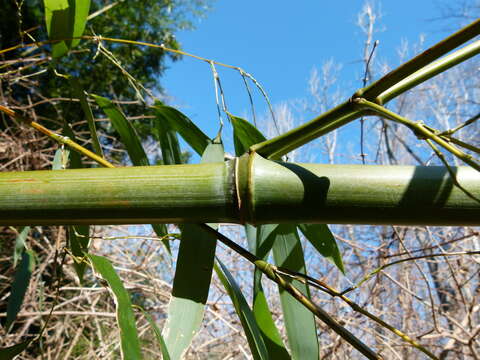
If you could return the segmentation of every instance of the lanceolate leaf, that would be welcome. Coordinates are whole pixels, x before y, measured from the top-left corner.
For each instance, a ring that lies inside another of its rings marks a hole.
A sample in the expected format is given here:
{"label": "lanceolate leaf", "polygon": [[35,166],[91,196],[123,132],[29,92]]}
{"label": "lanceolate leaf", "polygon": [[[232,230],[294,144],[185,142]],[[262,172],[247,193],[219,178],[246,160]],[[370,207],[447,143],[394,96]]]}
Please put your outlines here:
{"label": "lanceolate leaf", "polygon": [[140,139],[131,123],[126,118],[119,108],[112,103],[109,99],[96,95],[92,95],[97,103],[109,118],[113,126],[120,136],[122,142],[125,146],[132,162],[136,166],[148,166],[149,162],[141,143]]}
{"label": "lanceolate leaf", "polygon": [[[314,315],[287,292],[280,289],[280,297],[292,358],[298,360],[317,360],[319,357],[319,350]],[[295,225],[291,224],[279,224],[270,236],[274,236],[273,243],[273,252],[276,265],[301,273],[306,273],[303,251],[298,233]],[[293,285],[299,289],[304,295],[309,296],[308,288],[304,284],[294,280]]]}
{"label": "lanceolate leaf", "polygon": [[236,155],[239,156],[243,155],[252,145],[265,141],[266,139],[261,133],[254,125],[243,119],[229,114],[230,119],[234,130],[234,143]]}
{"label": "lanceolate leaf", "polygon": [[210,140],[189,118],[179,111],[171,107],[162,105],[155,105],[153,109],[156,109],[156,114],[159,121],[168,121],[170,124],[194,150],[199,154],[203,154],[207,146],[210,142]]}
{"label": "lanceolate leaf", "polygon": [[90,137],[92,141],[93,148],[95,153],[100,156],[103,157],[102,149],[97,135],[95,122],[93,117],[93,113],[85,95],[84,91],[76,77],[70,77],[69,81],[72,87],[73,93],[79,100],[82,109],[86,118],[90,133]]}
{"label": "lanceolate leaf", "polygon": [[20,310],[23,302],[26,291],[27,291],[32,273],[35,267],[35,255],[33,251],[29,250],[24,250],[21,260],[16,270],[15,275],[7,305],[7,314],[5,326],[7,333]]}
{"label": "lanceolate leaf", "polygon": [[298,226],[299,228],[307,239],[315,248],[320,254],[337,266],[342,273],[345,273],[345,271],[340,250],[339,250],[334,237],[330,230],[326,224],[303,224]]}
{"label": "lanceolate leaf", "polygon": [[155,126],[153,133],[157,140],[160,144],[162,155],[163,163],[166,165],[177,164],[181,164],[181,151],[176,132],[169,121],[165,118],[161,111],[155,108],[155,113],[156,117]]}
{"label": "lanceolate leaf", "polygon": [[[203,319],[204,309],[208,296],[212,273],[216,244],[216,238],[210,234],[198,230],[197,226],[192,224],[181,225],[182,235],[177,261],[171,300],[168,311],[168,321],[165,327],[165,337],[168,350],[172,359],[180,359],[188,348],[193,338],[200,328]],[[223,145],[213,143],[208,145],[202,157],[202,163],[223,161],[224,155]]]}
{"label": "lanceolate leaf", "polygon": [[217,259],[217,263],[221,266],[215,265],[215,270],[218,276],[228,293],[239,317],[244,330],[254,359],[269,359],[268,352],[264,342],[259,328],[254,316],[237,283],[226,267]]}
{"label": "lanceolate leaf", "polygon": [[[261,282],[262,273],[257,269],[254,270],[254,281],[253,312],[268,352],[270,359],[290,359],[290,355],[287,351],[272,317],[268,304]],[[274,238],[268,235],[275,229],[277,225],[273,224],[259,226],[257,231],[252,225],[246,225],[247,238],[249,242],[251,251],[257,256],[264,260],[267,259],[273,244],[272,242],[268,243],[265,240]]]}
{"label": "lanceolate leaf", "polygon": [[116,315],[117,321],[120,331],[120,346],[123,360],[133,360],[142,359],[135,318],[132,308],[130,296],[124,287],[122,282],[116,273],[111,263],[105,257],[89,254],[88,256],[95,272],[107,282],[114,298],[116,306]]}
{"label": "lanceolate leaf", "polygon": [[52,47],[52,57],[59,57],[67,53],[69,49],[77,45],[81,39],[70,39],[75,37],[80,37],[84,31],[90,6],[90,0],[44,0],[45,11],[45,15],[47,30],[50,40],[65,39],[69,39],[55,43]]}
{"label": "lanceolate leaf", "polygon": [[19,354],[24,351],[33,340],[27,340],[27,341],[8,347],[4,348],[0,348],[0,360],[9,360],[14,358]]}

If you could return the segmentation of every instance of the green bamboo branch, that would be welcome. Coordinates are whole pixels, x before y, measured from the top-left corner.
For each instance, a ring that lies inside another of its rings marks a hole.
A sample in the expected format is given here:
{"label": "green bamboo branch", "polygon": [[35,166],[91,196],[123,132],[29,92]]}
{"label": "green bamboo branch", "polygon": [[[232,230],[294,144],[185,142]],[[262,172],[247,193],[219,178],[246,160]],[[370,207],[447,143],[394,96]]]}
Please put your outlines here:
{"label": "green bamboo branch", "polygon": [[[480,41],[471,44],[442,59],[435,61],[452,50],[480,34],[480,19],[471,24],[438,43],[370,85],[357,91],[352,98],[362,98],[382,104],[436,75],[470,58],[480,52]],[[268,159],[277,159],[289,152],[349,122],[368,114],[368,112],[356,111],[351,105],[351,100],[349,100],[312,120],[288,132],[251,147],[250,151],[255,151]]]}
{"label": "green bamboo branch", "polygon": [[252,146],[250,149],[251,152],[255,152],[269,159],[278,159],[289,152],[317,138],[342,126],[368,113],[367,111],[357,109],[349,100],[328,111],[322,114],[316,118],[300,126],[274,138]]}
{"label": "green bamboo branch", "polygon": [[30,119],[24,117],[12,110],[4,106],[0,105],[0,111],[8,115],[13,118],[18,120],[26,124],[49,137],[55,141],[60,144],[66,145],[81,154],[95,161],[101,165],[108,168],[114,168],[115,166],[103,158],[94,153],[78,144],[72,140],[68,137],[58,134],[46,128],[40,124]]}
{"label": "green bamboo branch", "polygon": [[466,46],[422,68],[395,84],[380,94],[374,101],[380,104],[383,104],[389,101],[412,88],[421,83],[459,64],[480,53],[480,40],[478,40],[473,43]]}
{"label": "green bamboo branch", "polygon": [[387,109],[380,105],[367,100],[363,98],[357,98],[352,101],[362,108],[368,109],[379,115],[409,127],[420,139],[429,139],[433,141],[444,148],[452,154],[478,171],[480,171],[480,164],[473,160],[473,157],[454,146],[440,136],[436,134],[436,131],[432,131],[429,127],[420,122],[415,122],[408,119]]}
{"label": "green bamboo branch", "polygon": [[442,132],[440,135],[450,136],[454,134],[454,133],[471,124],[478,120],[480,117],[480,113],[469,119],[463,123],[452,129],[447,130]]}
{"label": "green bamboo branch", "polygon": [[463,28],[426,50],[409,61],[400,66],[383,77],[364,88],[359,90],[355,93],[354,97],[362,97],[367,99],[373,101],[381,94],[424,67],[480,34],[480,18]]}
{"label": "green bamboo branch", "polygon": [[[341,325],[327,313],[303,294],[293,285],[282,277],[280,273],[289,273],[289,269],[278,268],[257,257],[216,230],[205,224],[198,224],[201,229],[215,236],[218,240],[256,266],[260,271],[286,291],[296,299],[304,306],[308,309],[318,318],[350,344],[369,359],[382,359],[382,357],[373,351],[350,332]],[[301,274],[301,277],[305,277],[306,275]]]}
{"label": "green bamboo branch", "polygon": [[424,353],[432,359],[437,359],[437,357],[423,346],[401,331],[365,309],[344,295],[344,292],[340,292],[334,288],[323,282],[313,278],[307,275],[280,268],[276,268],[273,270],[280,274],[285,275],[291,278],[318,289],[334,297],[338,297],[351,307],[355,311],[367,317],[398,336],[403,340]]}

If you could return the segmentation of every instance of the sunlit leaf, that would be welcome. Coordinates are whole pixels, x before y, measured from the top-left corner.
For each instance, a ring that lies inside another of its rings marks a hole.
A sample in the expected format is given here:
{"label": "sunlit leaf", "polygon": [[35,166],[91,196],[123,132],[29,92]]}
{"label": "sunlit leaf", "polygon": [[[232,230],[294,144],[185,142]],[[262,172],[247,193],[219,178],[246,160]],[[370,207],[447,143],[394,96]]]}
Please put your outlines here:
{"label": "sunlit leaf", "polygon": [[303,224],[298,226],[299,228],[307,239],[323,257],[330,261],[337,266],[342,273],[346,273],[344,267],[341,254],[334,237],[330,230],[326,224]]}
{"label": "sunlit leaf", "polygon": [[[172,359],[180,359],[190,344],[193,338],[200,328],[209,291],[216,247],[216,238],[212,235],[199,230],[196,224],[186,224],[181,226],[182,238],[179,249],[171,299],[168,311],[168,319],[165,329],[165,337],[168,350]],[[206,163],[223,161],[224,155],[223,145],[212,143],[205,150],[201,162]]]}
{"label": "sunlit leaf", "polygon": [[71,76],[69,79],[74,95],[79,99],[81,107],[85,116],[90,133],[90,138],[92,142],[93,149],[96,154],[103,157],[103,153],[97,133],[94,119],[93,115],[92,110],[83,89],[80,84],[76,77]]}
{"label": "sunlit leaf", "polygon": [[230,119],[234,130],[234,140],[235,152],[237,156],[240,156],[247,152],[250,147],[255,144],[265,141],[266,139],[260,131],[253,125],[247,121],[241,118],[229,114]]}
{"label": "sunlit leaf", "polygon": [[90,0],[44,0],[46,25],[48,34],[50,40],[54,40],[69,39],[53,44],[52,49],[52,54],[53,58],[62,56],[66,54],[68,50],[77,45],[81,40],[72,38],[81,36],[84,31],[90,6]]}
{"label": "sunlit leaf", "polygon": [[[279,289],[280,293],[280,297],[292,358],[299,360],[306,360],[313,359],[318,360],[319,356],[319,350],[314,315],[286,291]],[[280,224],[275,229],[270,236],[274,236],[273,243],[273,254],[276,265],[301,273],[306,273],[306,270],[303,251],[298,233],[295,225],[291,224]],[[294,280],[293,285],[302,292],[305,296],[309,297],[309,291],[306,285],[298,281]]]}
{"label": "sunlit leaf", "polygon": [[125,146],[132,162],[136,166],[148,166],[149,162],[145,152],[142,146],[141,141],[133,126],[126,118],[119,108],[112,103],[109,99],[96,95],[92,95],[94,99],[111,121],[114,128],[119,134],[122,142]]}
{"label": "sunlit leaf", "polygon": [[233,277],[225,266],[217,259],[219,265],[215,264],[215,271],[226,290],[235,308],[236,312],[239,317],[252,353],[254,359],[269,359],[268,351],[262,337],[260,330],[253,314],[240,288]]}
{"label": "sunlit leaf", "polygon": [[116,317],[120,332],[120,346],[122,355],[122,359],[128,360],[132,359],[142,359],[139,340],[136,325],[135,317],[132,309],[132,305],[129,293],[126,290],[121,280],[118,276],[109,260],[104,257],[90,254],[88,256],[95,272],[108,283],[110,289],[115,301],[116,307]]}
{"label": "sunlit leaf", "polygon": [[27,290],[30,282],[31,276],[35,267],[35,253],[31,250],[25,250],[22,254],[21,260],[16,270],[10,294],[7,305],[7,314],[5,326],[6,331],[8,331],[15,320],[17,315],[20,310]]}
{"label": "sunlit leaf", "polygon": [[181,164],[181,152],[177,134],[171,124],[164,116],[161,111],[155,108],[156,122],[155,120],[153,134],[154,136],[160,144],[162,155],[162,160],[165,165],[177,164]]}
{"label": "sunlit leaf", "polygon": [[[260,270],[254,269],[253,304],[253,312],[268,352],[270,359],[290,359],[290,355],[286,349],[279,332],[273,320],[268,304],[266,296],[261,283],[262,274]],[[276,228],[276,224],[259,226],[258,230],[251,225],[245,225],[250,251],[265,261],[274,243],[267,243],[266,239],[273,239],[273,237],[269,237],[270,233]]]}
{"label": "sunlit leaf", "polygon": [[196,152],[200,155],[202,155],[210,141],[209,137],[202,132],[190,119],[179,111],[171,107],[162,105],[155,105],[153,109],[156,109],[156,114],[159,121],[168,121],[171,125],[193,149]]}

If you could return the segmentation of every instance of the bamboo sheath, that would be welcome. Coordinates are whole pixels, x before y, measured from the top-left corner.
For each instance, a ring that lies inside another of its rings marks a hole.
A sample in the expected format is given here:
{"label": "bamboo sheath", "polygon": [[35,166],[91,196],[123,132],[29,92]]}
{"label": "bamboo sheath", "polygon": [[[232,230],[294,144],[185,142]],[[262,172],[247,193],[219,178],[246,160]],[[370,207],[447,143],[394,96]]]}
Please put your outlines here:
{"label": "bamboo sheath", "polygon": [[[480,225],[480,203],[455,186],[446,168],[441,167],[384,166],[300,164],[269,161],[253,153],[223,163],[165,166],[81,169],[49,171],[8,172],[0,173],[0,225],[126,224],[153,223],[193,223],[216,222],[263,224],[268,223],[323,223],[433,225]],[[480,197],[480,173],[468,167],[453,168],[459,183],[470,193]]]}

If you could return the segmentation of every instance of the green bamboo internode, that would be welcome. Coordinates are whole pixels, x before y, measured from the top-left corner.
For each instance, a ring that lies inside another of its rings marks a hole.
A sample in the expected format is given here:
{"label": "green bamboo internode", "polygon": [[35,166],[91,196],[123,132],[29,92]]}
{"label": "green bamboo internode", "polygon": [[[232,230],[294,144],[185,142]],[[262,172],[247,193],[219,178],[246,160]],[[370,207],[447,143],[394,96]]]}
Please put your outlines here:
{"label": "green bamboo internode", "polygon": [[462,189],[455,184],[445,167],[332,165],[287,163],[267,160],[254,153],[222,163],[144,167],[106,168],[0,173],[0,225],[121,224],[156,223],[193,223],[218,222],[263,224],[268,223],[326,223],[422,225],[480,225],[480,219],[480,179],[480,173],[468,167],[452,168]]}

